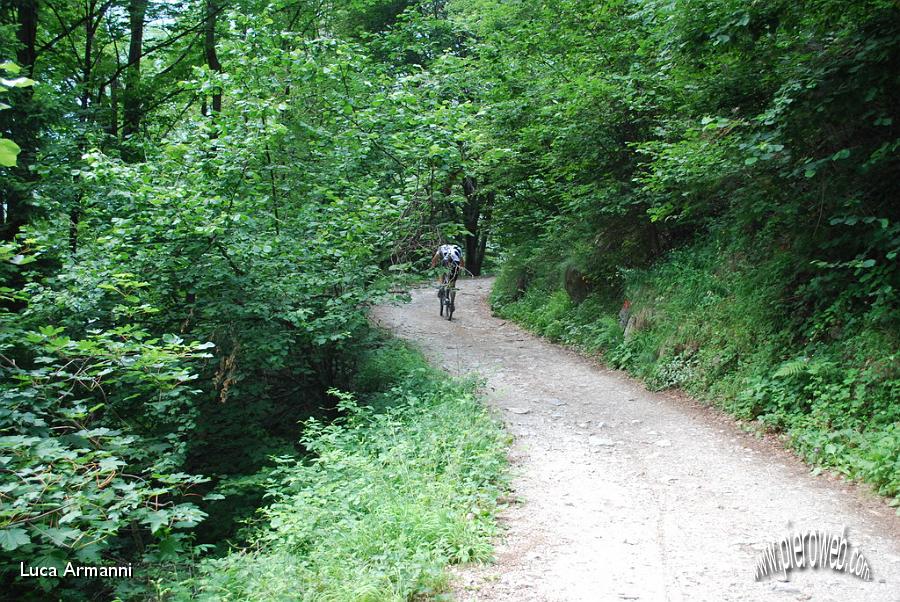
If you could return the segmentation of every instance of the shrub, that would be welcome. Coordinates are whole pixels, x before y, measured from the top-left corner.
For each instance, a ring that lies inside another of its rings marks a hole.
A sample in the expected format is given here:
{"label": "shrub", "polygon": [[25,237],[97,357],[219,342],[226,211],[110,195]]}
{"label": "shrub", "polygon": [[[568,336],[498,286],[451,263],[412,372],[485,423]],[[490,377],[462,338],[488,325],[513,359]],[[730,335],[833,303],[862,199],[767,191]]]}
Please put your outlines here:
{"label": "shrub", "polygon": [[563,290],[532,290],[512,303],[498,296],[491,299],[498,313],[550,338],[602,356],[607,363],[644,379],[652,389],[678,387],[715,402],[742,419],[755,421],[764,428],[786,432],[793,447],[813,464],[833,467],[853,477],[871,481],[884,495],[899,496],[897,462],[900,453],[896,428],[900,421],[900,362],[895,352],[898,337],[885,327],[882,308],[873,306],[870,319],[865,312],[840,318],[854,328],[842,330],[821,325],[836,323],[830,312],[801,315],[784,303],[785,263],[779,254],[759,263],[741,249],[750,244],[745,240],[722,242],[713,238],[672,253],[650,269],[627,271],[625,296],[632,301],[632,311],[649,317],[626,339],[616,318],[617,306],[595,295],[574,307]]}
{"label": "shrub", "polygon": [[312,419],[306,425],[304,444],[315,456],[308,460],[281,458],[269,484],[271,503],[261,511],[262,522],[250,547],[204,563],[199,577],[180,583],[171,593],[176,599],[229,600],[266,600],[289,593],[297,600],[368,600],[380,602],[435,594],[446,588],[447,580],[443,567],[449,563],[487,560],[491,554],[490,537],[496,532],[493,517],[505,462],[506,436],[479,403],[472,384],[421,375],[428,369],[420,355],[393,343],[370,355],[363,369],[370,389],[378,385],[374,377],[389,366],[399,366],[401,374],[384,394],[393,401],[380,412],[338,391],[343,417],[328,425]]}

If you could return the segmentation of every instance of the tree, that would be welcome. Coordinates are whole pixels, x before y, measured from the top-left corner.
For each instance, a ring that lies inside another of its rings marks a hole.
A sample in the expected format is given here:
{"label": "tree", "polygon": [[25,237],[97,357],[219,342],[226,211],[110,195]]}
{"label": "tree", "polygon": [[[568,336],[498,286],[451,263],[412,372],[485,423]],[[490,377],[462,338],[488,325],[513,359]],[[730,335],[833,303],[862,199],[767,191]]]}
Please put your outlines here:
{"label": "tree", "polygon": [[[206,63],[210,70],[218,74],[222,73],[223,69],[218,57],[216,46],[216,25],[220,8],[217,0],[206,0],[205,5],[204,48]],[[221,88],[216,86],[212,95],[212,113],[213,117],[222,111],[222,92]]]}
{"label": "tree", "polygon": [[[128,12],[130,29],[128,59],[128,66],[126,72],[123,105],[123,124],[122,131],[123,137],[127,139],[139,131],[142,114],[141,67],[141,59],[143,55],[143,43],[144,21],[148,4],[147,0],[130,0]],[[116,85],[118,80],[114,77],[112,85]]]}
{"label": "tree", "polygon": [[[2,202],[3,210],[0,216],[0,241],[11,241],[29,219],[32,209],[29,199],[34,176],[28,167],[33,164],[37,149],[39,126],[38,108],[33,99],[33,88],[29,86],[15,86],[8,92],[10,108],[0,112],[0,132],[8,134],[16,146],[18,158],[15,165],[6,167],[11,176],[2,188]],[[4,24],[14,24],[16,33],[16,73],[21,69],[23,77],[30,78],[34,76],[37,47],[38,5],[34,0],[4,0],[0,13]]]}

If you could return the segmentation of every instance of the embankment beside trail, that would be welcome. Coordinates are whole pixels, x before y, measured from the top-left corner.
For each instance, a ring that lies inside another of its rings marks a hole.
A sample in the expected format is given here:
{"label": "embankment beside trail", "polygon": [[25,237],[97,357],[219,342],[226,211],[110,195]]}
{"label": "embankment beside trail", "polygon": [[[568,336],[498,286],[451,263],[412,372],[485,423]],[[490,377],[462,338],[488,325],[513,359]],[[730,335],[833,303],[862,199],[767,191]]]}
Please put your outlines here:
{"label": "embankment beside trail", "polygon": [[[895,602],[900,575],[900,518],[878,498],[824,476],[811,476],[806,465],[781,448],[741,430],[732,420],[674,395],[650,391],[621,371],[609,370],[571,350],[534,337],[510,321],[492,316],[486,301],[492,279],[466,279],[459,282],[457,311],[452,322],[440,319],[433,289],[415,289],[410,305],[381,305],[373,312],[380,324],[420,347],[430,361],[455,373],[477,372],[485,379],[486,402],[502,416],[514,440],[510,455],[512,504],[503,508],[498,520],[506,527],[497,542],[494,564],[455,568],[454,599],[463,602],[593,602],[597,600],[763,600],[791,594],[791,598],[835,601],[856,600]],[[788,521],[795,532],[815,530],[837,533],[846,525],[848,542],[871,562],[874,581],[865,581],[826,570],[791,570],[790,583],[753,579],[758,557],[768,544],[788,536]]]}
{"label": "embankment beside trail", "polygon": [[355,379],[356,396],[339,392],[341,416],[329,424],[311,418],[305,425],[303,443],[312,456],[304,459],[282,458],[267,487],[269,500],[247,548],[234,551],[222,558],[203,561],[196,576],[175,587],[175,599],[266,601],[276,599],[389,602],[433,598],[448,588],[447,564],[489,560],[496,531],[494,516],[506,459],[507,436],[479,402],[474,383],[454,380],[428,366],[421,355],[393,341],[364,356]]}
{"label": "embankment beside trail", "polygon": [[567,344],[641,378],[651,389],[679,388],[719,406],[758,427],[783,434],[787,444],[818,470],[827,468],[869,483],[900,507],[900,342],[877,307],[844,317],[792,311],[785,287],[791,267],[777,254],[760,263],[728,243],[712,239],[670,253],[648,269],[625,271],[623,288],[609,289],[596,285],[580,299],[566,290],[565,273],[552,259],[522,256],[505,264],[490,298],[494,312],[556,342]]}

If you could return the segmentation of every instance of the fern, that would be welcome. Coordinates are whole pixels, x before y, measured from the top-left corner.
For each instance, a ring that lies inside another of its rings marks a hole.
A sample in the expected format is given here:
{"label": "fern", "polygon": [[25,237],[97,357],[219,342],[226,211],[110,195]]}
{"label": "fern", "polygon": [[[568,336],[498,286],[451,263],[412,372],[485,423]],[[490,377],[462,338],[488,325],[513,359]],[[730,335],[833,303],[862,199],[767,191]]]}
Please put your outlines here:
{"label": "fern", "polygon": [[802,356],[783,363],[781,365],[772,375],[773,378],[785,378],[799,375],[803,373],[808,369],[809,363],[809,357]]}

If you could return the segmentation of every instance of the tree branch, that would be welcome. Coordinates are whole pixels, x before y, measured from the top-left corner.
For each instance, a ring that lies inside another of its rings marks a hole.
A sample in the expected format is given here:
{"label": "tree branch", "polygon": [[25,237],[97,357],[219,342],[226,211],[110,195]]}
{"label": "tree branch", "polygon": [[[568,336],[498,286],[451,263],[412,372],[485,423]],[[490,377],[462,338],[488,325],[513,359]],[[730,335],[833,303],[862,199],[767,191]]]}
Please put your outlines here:
{"label": "tree branch", "polygon": [[[42,52],[52,49],[59,41],[68,36],[84,23],[87,20],[94,15],[86,15],[68,27],[65,26],[61,18],[52,4],[48,3],[47,4],[56,17],[63,29],[63,31],[49,41],[45,43],[35,51],[35,61]],[[105,13],[111,6],[115,0],[108,0],[100,9],[101,14]]]}
{"label": "tree branch", "polygon": [[201,22],[171,36],[165,40],[155,45],[148,48],[136,59],[123,64],[114,72],[106,82],[106,84],[117,78],[123,71],[127,69],[138,61],[158,50],[165,48],[182,38],[192,33],[202,30],[205,26],[208,19],[223,11],[225,7],[218,7],[216,11],[210,15],[203,18]]}

